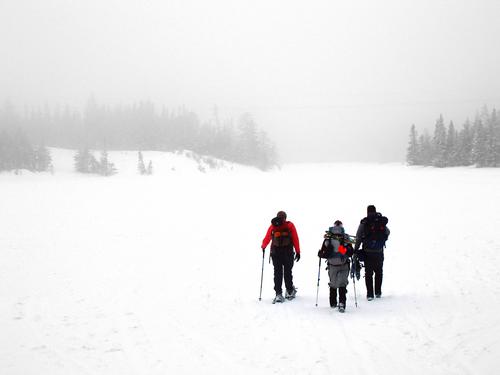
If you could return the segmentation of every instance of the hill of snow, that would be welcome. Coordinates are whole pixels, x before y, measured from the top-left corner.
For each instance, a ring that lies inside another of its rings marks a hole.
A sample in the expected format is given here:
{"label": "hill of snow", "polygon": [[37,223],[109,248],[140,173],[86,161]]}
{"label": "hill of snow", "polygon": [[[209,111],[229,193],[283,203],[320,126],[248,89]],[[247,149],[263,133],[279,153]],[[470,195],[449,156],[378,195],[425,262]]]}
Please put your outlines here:
{"label": "hill of snow", "polygon": [[[500,173],[499,169],[454,168],[449,169],[411,168],[396,164],[293,164],[269,173],[230,164],[201,173],[198,162],[186,156],[156,152],[144,152],[145,162],[153,160],[154,176],[137,175],[137,152],[109,152],[120,173],[111,178],[73,173],[73,151],[53,150],[55,174],[0,174],[0,247],[2,254],[0,265],[0,374],[217,374],[221,372],[241,374],[479,374],[494,373],[500,365],[500,242],[499,237]],[[387,245],[382,300],[366,301],[363,280],[356,284],[358,308],[354,306],[353,284],[349,284],[347,312],[342,315],[328,306],[327,273],[322,266],[319,307],[315,307],[318,260],[316,255],[325,229],[340,218],[349,234],[354,234],[368,204],[374,204],[389,220],[391,235]],[[296,300],[273,306],[272,268],[266,254],[262,302],[258,301],[262,260],[260,244],[271,219],[282,208],[296,225],[301,242],[302,258],[294,267],[294,282],[300,291]]]}
{"label": "hill of snow", "polygon": [[[150,160],[152,161],[155,174],[184,173],[199,172],[203,173],[217,171],[232,171],[235,169],[245,169],[249,168],[237,164],[206,156],[199,155],[190,151],[169,152],[149,151],[142,152],[146,168]],[[117,169],[119,176],[128,176],[138,174],[138,152],[134,151],[112,151],[108,153],[109,155],[109,161],[113,163]],[[51,149],[55,173],[64,175],[75,173],[74,162],[75,150]],[[99,150],[92,153],[99,160],[100,154]]]}

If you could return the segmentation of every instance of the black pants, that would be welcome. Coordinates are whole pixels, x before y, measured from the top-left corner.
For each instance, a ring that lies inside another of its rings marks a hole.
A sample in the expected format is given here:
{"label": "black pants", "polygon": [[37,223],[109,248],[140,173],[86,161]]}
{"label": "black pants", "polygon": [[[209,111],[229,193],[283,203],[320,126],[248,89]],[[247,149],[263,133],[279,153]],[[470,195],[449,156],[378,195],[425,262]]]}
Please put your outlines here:
{"label": "black pants", "polygon": [[[332,307],[336,307],[337,305],[337,289],[335,288],[330,287],[330,292],[329,299],[331,308]],[[346,301],[346,295],[347,291],[346,287],[342,287],[338,288],[339,299],[339,303],[342,303],[345,307]]]}
{"label": "black pants", "polygon": [[292,270],[294,263],[294,253],[292,247],[276,247],[271,249],[271,257],[273,261],[274,271],[274,289],[277,294],[282,294],[282,283],[284,278],[285,282],[285,286],[288,291],[290,291],[294,289],[293,282]]}
{"label": "black pants", "polygon": [[365,267],[365,280],[367,292],[367,297],[373,297],[375,291],[375,295],[381,295],[381,289],[383,277],[383,271],[384,253],[370,253],[366,252],[364,263]]}

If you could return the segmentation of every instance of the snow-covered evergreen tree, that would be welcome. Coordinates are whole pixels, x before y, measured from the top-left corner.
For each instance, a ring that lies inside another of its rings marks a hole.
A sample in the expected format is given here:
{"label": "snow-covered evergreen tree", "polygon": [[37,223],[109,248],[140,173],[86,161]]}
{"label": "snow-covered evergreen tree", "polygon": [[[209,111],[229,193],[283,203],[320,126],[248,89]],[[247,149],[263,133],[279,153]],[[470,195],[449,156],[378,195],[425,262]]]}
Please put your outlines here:
{"label": "snow-covered evergreen tree", "polygon": [[83,148],[76,151],[76,153],[74,156],[74,163],[75,169],[77,172],[84,173],[88,173],[88,167],[90,155],[89,151],[87,148]]}
{"label": "snow-covered evergreen tree", "polygon": [[473,130],[474,135],[473,139],[472,160],[476,167],[487,167],[487,131],[484,126],[482,121],[478,115],[474,121]]}
{"label": "snow-covered evergreen tree", "polygon": [[143,156],[141,151],[139,151],[138,154],[138,168],[139,174],[143,175],[146,174],[146,168],[144,163]]}
{"label": "snow-covered evergreen tree", "polygon": [[262,170],[267,170],[273,166],[278,164],[275,150],[274,145],[269,139],[266,133],[262,131],[259,131],[258,136],[258,140],[256,154],[256,165]]}
{"label": "snow-covered evergreen tree", "polygon": [[102,150],[99,165],[99,174],[103,175],[104,176],[109,176],[113,175],[117,173],[117,171],[113,163],[110,162],[108,158],[108,153],[106,150]]}
{"label": "snow-covered evergreen tree", "polygon": [[241,116],[239,126],[239,132],[240,130],[238,145],[239,162],[244,164],[251,165],[256,161],[257,157],[258,141],[257,128],[252,116],[248,113]]}
{"label": "snow-covered evergreen tree", "polygon": [[407,150],[407,154],[406,159],[408,165],[418,165],[419,163],[419,154],[418,135],[414,124],[413,124],[410,129],[410,138]]}
{"label": "snow-covered evergreen tree", "polygon": [[496,141],[495,151],[495,155],[496,167],[500,167],[500,116],[496,110],[497,109],[494,109],[492,115],[492,120],[494,124],[494,129]]}
{"label": "snow-covered evergreen tree", "polygon": [[89,149],[85,147],[86,148],[78,149],[74,157],[76,171],[82,173],[99,173],[100,169],[99,163]]}
{"label": "snow-covered evergreen tree", "polygon": [[454,166],[458,165],[457,154],[457,133],[454,126],[452,120],[449,125],[446,138],[445,157],[446,166]]}
{"label": "snow-covered evergreen tree", "polygon": [[487,120],[487,126],[486,131],[487,135],[486,146],[486,165],[489,167],[500,167],[500,156],[499,143],[500,145],[498,126],[498,120],[496,110],[493,110],[491,114]]}
{"label": "snow-covered evergreen tree", "polygon": [[0,132],[0,171],[10,170],[14,168],[15,166],[14,160],[15,158],[14,154],[15,152],[12,142],[12,139],[8,133],[5,130]]}
{"label": "snow-covered evergreen tree", "polygon": [[425,129],[422,135],[419,136],[418,149],[419,160],[421,165],[428,166],[432,165],[433,155],[433,150],[432,139],[427,130]]}
{"label": "snow-covered evergreen tree", "polygon": [[12,138],[14,149],[14,164],[16,169],[26,169],[32,171],[34,170],[34,150],[25,133],[22,129],[18,128],[15,132]]}
{"label": "snow-covered evergreen tree", "polygon": [[51,164],[52,160],[51,158],[50,151],[43,145],[39,145],[41,146],[36,147],[34,151],[34,170],[39,172],[44,171],[49,171],[51,168]]}
{"label": "snow-covered evergreen tree", "polygon": [[434,136],[432,141],[433,151],[432,165],[436,167],[446,167],[446,129],[444,123],[443,117],[441,114],[435,125]]}
{"label": "snow-covered evergreen tree", "polygon": [[460,131],[458,135],[457,142],[457,165],[468,166],[473,164],[472,158],[473,140],[473,132],[469,120],[467,119],[463,127]]}

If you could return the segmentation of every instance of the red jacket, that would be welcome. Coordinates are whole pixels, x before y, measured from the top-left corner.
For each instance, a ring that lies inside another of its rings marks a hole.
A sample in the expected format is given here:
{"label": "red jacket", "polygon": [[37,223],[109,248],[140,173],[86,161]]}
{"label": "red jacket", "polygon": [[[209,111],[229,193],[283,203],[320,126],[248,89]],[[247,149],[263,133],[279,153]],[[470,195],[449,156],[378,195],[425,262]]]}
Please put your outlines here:
{"label": "red jacket", "polygon": [[300,255],[300,247],[298,235],[295,227],[293,223],[289,221],[287,221],[280,226],[276,227],[277,226],[272,225],[268,228],[267,232],[262,242],[261,249],[265,249],[272,239],[273,231],[289,230],[292,238],[292,243],[296,253]]}

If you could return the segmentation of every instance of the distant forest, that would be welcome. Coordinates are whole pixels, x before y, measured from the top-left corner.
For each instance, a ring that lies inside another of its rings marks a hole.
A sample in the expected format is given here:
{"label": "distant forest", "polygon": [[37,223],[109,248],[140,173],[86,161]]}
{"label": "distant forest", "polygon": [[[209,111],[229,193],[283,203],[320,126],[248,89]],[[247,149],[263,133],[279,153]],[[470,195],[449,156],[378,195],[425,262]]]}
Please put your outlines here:
{"label": "distant forest", "polygon": [[464,123],[461,129],[457,130],[452,121],[446,126],[442,114],[436,121],[432,137],[425,129],[422,134],[418,134],[415,125],[411,126],[406,162],[410,165],[416,165],[440,167],[468,166],[485,167],[500,167],[500,119],[496,110],[489,111],[485,106],[476,116],[472,124],[469,119]]}
{"label": "distant forest", "polygon": [[24,169],[35,170],[48,170],[51,166],[47,147],[74,149],[83,152],[87,150],[130,150],[167,151],[190,150],[196,153],[246,165],[255,166],[265,171],[278,164],[275,146],[265,131],[259,129],[252,116],[248,113],[241,115],[237,121],[220,119],[215,109],[213,119],[202,123],[195,113],[184,108],[157,111],[152,102],[142,102],[132,105],[107,106],[100,104],[92,97],[87,103],[83,112],[65,107],[61,109],[26,110],[20,113],[8,102],[0,110],[0,170]]}

